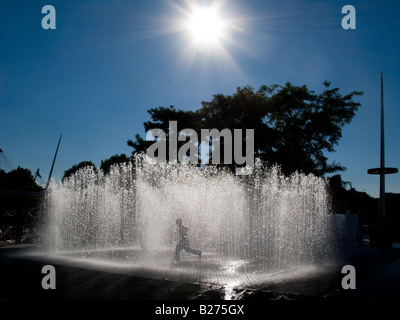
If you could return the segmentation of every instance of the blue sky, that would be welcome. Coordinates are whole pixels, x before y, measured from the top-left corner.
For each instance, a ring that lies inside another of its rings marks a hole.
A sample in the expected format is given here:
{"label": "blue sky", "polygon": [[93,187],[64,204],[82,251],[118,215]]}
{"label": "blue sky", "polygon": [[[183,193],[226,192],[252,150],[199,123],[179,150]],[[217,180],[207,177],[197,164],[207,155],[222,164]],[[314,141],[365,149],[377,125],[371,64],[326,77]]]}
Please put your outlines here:
{"label": "blue sky", "polygon": [[[379,177],[367,175],[367,168],[379,167],[380,99],[380,71],[384,75],[386,138],[386,165],[400,168],[400,150],[398,139],[400,135],[400,61],[400,22],[400,1],[348,1],[278,0],[172,1],[162,0],[140,1],[72,1],[2,0],[0,7],[0,146],[15,167],[19,165],[34,172],[38,167],[46,182],[59,136],[63,135],[53,175],[56,180],[62,177],[64,170],[84,160],[89,160],[100,166],[101,161],[115,154],[130,154],[132,149],[125,143],[137,133],[144,135],[143,122],[150,119],[147,110],[154,107],[171,105],[184,110],[198,109],[203,101],[211,101],[213,93],[233,94],[237,87],[292,83],[296,85],[306,85],[311,89],[320,92],[324,80],[328,80],[344,94],[356,90],[364,91],[363,97],[356,98],[362,105],[352,122],[343,129],[343,134],[335,153],[328,154],[330,161],[337,161],[348,169],[341,176],[358,190],[377,196],[379,192]],[[216,48],[194,47],[187,32],[180,27],[194,3],[204,6],[211,3],[219,6],[221,16],[229,25],[225,36]],[[356,8],[356,30],[344,30],[340,24],[344,15],[340,10],[349,3]],[[49,4],[56,8],[56,30],[42,29],[42,7]],[[386,177],[386,192],[400,192],[400,174]]]}

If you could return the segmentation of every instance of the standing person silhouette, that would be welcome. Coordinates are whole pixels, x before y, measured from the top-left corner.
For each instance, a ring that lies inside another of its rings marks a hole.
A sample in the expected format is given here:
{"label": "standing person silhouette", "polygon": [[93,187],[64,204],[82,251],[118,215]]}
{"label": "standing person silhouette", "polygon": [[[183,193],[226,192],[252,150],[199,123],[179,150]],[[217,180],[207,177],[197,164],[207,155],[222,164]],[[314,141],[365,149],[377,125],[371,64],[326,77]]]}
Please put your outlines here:
{"label": "standing person silhouette", "polygon": [[201,255],[201,250],[198,250],[190,248],[189,241],[187,234],[188,228],[183,225],[182,223],[182,219],[178,218],[176,222],[178,233],[179,240],[177,246],[176,244],[175,257],[175,261],[178,262],[180,261],[180,253],[182,249],[183,249],[188,252],[199,256],[200,259]]}

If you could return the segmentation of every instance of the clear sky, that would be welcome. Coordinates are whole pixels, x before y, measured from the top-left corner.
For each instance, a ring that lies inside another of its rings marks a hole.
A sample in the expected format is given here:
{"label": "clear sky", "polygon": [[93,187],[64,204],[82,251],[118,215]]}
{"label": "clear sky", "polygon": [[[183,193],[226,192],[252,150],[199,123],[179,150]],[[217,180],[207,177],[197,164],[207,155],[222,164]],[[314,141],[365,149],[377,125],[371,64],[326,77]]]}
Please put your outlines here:
{"label": "clear sky", "polygon": [[[343,134],[335,153],[329,154],[329,159],[340,163],[348,169],[341,176],[358,190],[377,196],[379,192],[379,177],[367,175],[367,168],[379,167],[380,119],[380,71],[384,76],[386,137],[386,165],[400,168],[400,146],[398,140],[400,133],[400,4],[399,0],[327,1],[305,0],[235,0],[195,1],[173,0],[116,1],[2,0],[0,6],[0,147],[15,167],[19,165],[34,172],[39,168],[46,183],[59,136],[63,135],[53,175],[56,180],[61,179],[64,171],[80,161],[89,160],[100,166],[101,161],[115,154],[131,154],[132,149],[125,143],[137,133],[144,135],[143,121],[151,120],[146,110],[154,107],[171,105],[184,110],[198,109],[203,101],[211,101],[213,93],[233,94],[237,87],[292,83],[306,86],[320,93],[324,79],[345,94],[358,89],[365,94],[356,98],[362,105],[352,122],[343,129]],[[194,43],[194,35],[185,27],[198,6],[210,6],[216,9],[225,29],[214,43]],[[356,29],[343,30],[341,7],[351,4],[356,10]],[[42,20],[46,15],[41,12],[44,5],[52,5],[56,11],[56,29],[42,29]],[[386,192],[400,192],[400,173],[386,177]]]}

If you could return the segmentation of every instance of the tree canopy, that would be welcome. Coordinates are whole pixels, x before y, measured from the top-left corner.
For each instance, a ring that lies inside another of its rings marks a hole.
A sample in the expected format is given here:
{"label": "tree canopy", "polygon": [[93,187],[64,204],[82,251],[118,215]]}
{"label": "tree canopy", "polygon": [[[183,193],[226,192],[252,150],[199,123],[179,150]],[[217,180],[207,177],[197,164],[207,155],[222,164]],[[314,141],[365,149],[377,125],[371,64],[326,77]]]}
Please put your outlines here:
{"label": "tree canopy", "polygon": [[132,160],[124,154],[119,155],[117,154],[116,154],[105,160],[102,160],[101,163],[100,169],[103,170],[104,174],[108,174],[109,173],[112,166],[116,164],[126,163]]}
{"label": "tree canopy", "polygon": [[71,176],[73,175],[79,170],[86,167],[93,167],[91,168],[95,171],[97,171],[97,169],[95,165],[92,161],[81,161],[81,162],[64,171],[64,174],[62,180],[66,179]]}
{"label": "tree canopy", "polygon": [[[288,174],[297,171],[305,173],[312,173],[319,176],[344,170],[344,167],[337,163],[328,163],[327,152],[333,152],[342,135],[342,127],[350,123],[360,105],[352,99],[363,92],[355,91],[345,94],[341,94],[338,88],[332,88],[329,82],[325,80],[323,92],[317,93],[304,86],[295,86],[288,82],[284,86],[278,85],[262,86],[257,90],[250,86],[238,87],[235,93],[231,95],[215,94],[210,102],[205,101],[201,103],[202,107],[194,111],[177,110],[174,106],[153,108],[148,110],[151,120],[144,123],[145,131],[156,128],[162,129],[167,135],[169,121],[177,121],[179,131],[186,128],[191,128],[200,134],[201,129],[249,129],[254,129],[255,142],[254,149],[255,156],[271,164],[276,164],[281,166],[283,173]],[[133,153],[146,151],[153,142],[147,141],[137,134],[134,141],[129,139],[127,144],[134,149]]]}
{"label": "tree canopy", "polygon": [[43,188],[35,182],[32,172],[28,169],[22,168],[19,165],[18,168],[13,170],[9,172],[4,172],[6,171],[0,169],[0,189],[26,191],[39,192],[43,190]]}
{"label": "tree canopy", "polygon": [[[102,170],[104,174],[109,174],[111,167],[116,164],[126,163],[133,160],[133,159],[124,154],[115,154],[109,158],[101,161],[100,169]],[[62,180],[63,180],[73,175],[78,171],[83,168],[90,167],[92,168],[94,172],[97,172],[97,168],[95,164],[91,161],[81,161],[81,162],[64,171],[64,174]]]}
{"label": "tree canopy", "polygon": [[28,212],[35,215],[40,203],[40,193],[45,189],[36,183],[31,171],[28,169],[18,166],[18,168],[6,173],[4,170],[0,169],[0,190],[7,193],[0,193],[0,223],[5,219],[5,214],[11,214],[16,212],[26,218],[28,217]]}

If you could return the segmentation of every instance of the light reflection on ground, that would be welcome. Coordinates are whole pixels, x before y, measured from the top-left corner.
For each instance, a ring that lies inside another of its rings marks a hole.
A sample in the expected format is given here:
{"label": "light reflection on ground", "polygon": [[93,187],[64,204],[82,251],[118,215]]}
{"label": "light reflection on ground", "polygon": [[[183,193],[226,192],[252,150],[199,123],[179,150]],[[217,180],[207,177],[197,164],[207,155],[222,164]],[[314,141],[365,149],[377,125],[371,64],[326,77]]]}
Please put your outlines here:
{"label": "light reflection on ground", "polygon": [[320,276],[332,270],[332,266],[327,265],[321,266],[307,264],[276,269],[268,265],[268,261],[256,262],[248,259],[231,258],[205,252],[200,260],[197,256],[182,253],[180,262],[176,263],[173,259],[173,251],[167,250],[148,252],[144,253],[138,248],[121,248],[110,250],[91,250],[56,253],[50,253],[38,250],[30,253],[32,259],[45,259],[50,263],[59,264],[103,271],[157,279],[166,279],[174,281],[190,282],[206,284],[220,285],[224,287],[226,300],[233,299],[240,293],[237,288],[245,287],[250,288],[256,288],[270,286],[274,286],[298,279]]}

